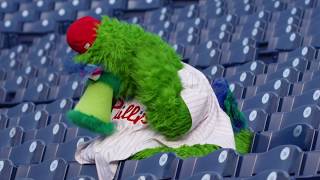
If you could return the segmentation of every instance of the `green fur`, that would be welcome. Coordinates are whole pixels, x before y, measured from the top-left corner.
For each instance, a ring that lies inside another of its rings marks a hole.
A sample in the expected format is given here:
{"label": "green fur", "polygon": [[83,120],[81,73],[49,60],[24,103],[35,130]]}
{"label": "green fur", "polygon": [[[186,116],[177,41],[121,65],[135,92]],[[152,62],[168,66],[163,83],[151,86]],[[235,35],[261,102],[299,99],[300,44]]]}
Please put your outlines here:
{"label": "green fur", "polygon": [[140,26],[130,24],[106,17],[103,17],[101,24],[97,30],[97,38],[92,46],[86,53],[79,55],[76,59],[81,62],[102,65],[104,69],[119,78],[121,82],[120,89],[120,96],[126,98],[134,98],[146,106],[146,118],[150,127],[162,134],[169,139],[175,139],[185,134],[191,127],[192,123],[191,116],[187,107],[180,95],[183,88],[180,79],[178,75],[178,71],[183,68],[180,58],[172,47],[163,41],[160,37],[144,31]]}
{"label": "green fur", "polygon": [[220,147],[215,145],[205,144],[204,145],[196,144],[197,145],[190,146],[184,145],[180,147],[176,148],[172,148],[165,146],[154,148],[146,149],[137,153],[138,154],[133,155],[130,159],[134,160],[138,160],[147,158],[152,156],[158,153],[163,152],[172,152],[176,154],[179,157],[183,159],[189,158],[192,157],[199,157],[204,156],[218,149],[220,149]]}
{"label": "green fur", "polygon": [[105,135],[109,135],[113,133],[115,129],[115,128],[113,123],[107,123],[103,122],[92,116],[87,115],[78,111],[72,110],[67,112],[67,116],[69,120],[70,121],[78,126],[83,128],[88,129],[94,132]]}
{"label": "green fur", "polygon": [[250,152],[251,148],[252,141],[253,137],[253,133],[248,129],[244,129],[239,132],[240,133],[235,134],[235,137],[236,149],[239,153],[244,154]]}

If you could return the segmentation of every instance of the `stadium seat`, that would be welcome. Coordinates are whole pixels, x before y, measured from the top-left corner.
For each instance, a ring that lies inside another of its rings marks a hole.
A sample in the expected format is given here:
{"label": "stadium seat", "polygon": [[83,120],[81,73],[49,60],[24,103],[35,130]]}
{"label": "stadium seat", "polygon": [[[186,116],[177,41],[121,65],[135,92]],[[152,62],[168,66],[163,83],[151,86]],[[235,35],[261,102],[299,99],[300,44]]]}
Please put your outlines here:
{"label": "stadium seat", "polygon": [[280,99],[275,93],[271,92],[265,92],[267,93],[263,93],[256,95],[257,96],[245,100],[242,109],[243,111],[246,110],[257,108],[262,108],[268,113],[277,112],[280,105],[279,103]]}
{"label": "stadium seat", "polygon": [[200,176],[204,174],[202,173],[217,173],[223,177],[230,177],[235,175],[236,170],[239,158],[239,155],[234,151],[230,149],[220,149],[213,152],[206,156],[197,158],[192,158],[184,160],[182,164],[179,179],[185,179],[191,176],[195,175]]}
{"label": "stadium seat", "polygon": [[310,126],[305,124],[300,124],[296,125],[293,125],[271,133],[266,132],[264,133],[257,134],[253,143],[253,147],[251,151],[259,153],[267,151],[278,146],[290,144],[295,145],[301,148],[302,150],[307,151],[311,150],[312,145],[315,134],[315,130]]}
{"label": "stadium seat", "polygon": [[62,158],[68,162],[75,162],[75,156],[74,158],[76,148],[79,144],[89,140],[89,138],[87,137],[78,137],[72,140],[58,145],[58,148],[56,153],[56,157],[58,158]]}
{"label": "stadium seat", "polygon": [[0,137],[0,148],[6,147],[10,147],[18,145],[22,142],[22,140],[24,132],[22,128],[20,127],[11,127],[13,128],[9,128],[1,130],[0,131],[1,136]]}
{"label": "stadium seat", "polygon": [[27,177],[29,178],[38,179],[47,179],[49,180],[64,179],[64,176],[65,177],[68,165],[66,161],[62,159],[58,158],[58,159],[49,160],[37,165],[31,166]]}
{"label": "stadium seat", "polygon": [[275,170],[273,169],[282,170],[288,172],[288,174],[293,175],[298,175],[302,161],[303,157],[303,153],[299,147],[292,145],[282,145],[284,146],[279,146],[268,151],[268,152],[253,154],[244,155],[241,165],[239,175],[241,177],[246,177],[258,174],[264,171],[269,170]]}
{"label": "stadium seat", "polygon": [[248,110],[243,112],[246,118],[249,120],[248,123],[249,128],[255,132],[260,132],[265,130],[268,120],[268,115],[264,110],[260,109],[256,109],[252,110]]}
{"label": "stadium seat", "polygon": [[34,139],[39,139],[43,141],[47,144],[52,143],[63,143],[64,141],[65,134],[67,129],[65,124],[63,123],[56,123],[58,124],[53,124],[48,126],[45,128],[40,129],[36,131]]}
{"label": "stadium seat", "polygon": [[252,177],[247,178],[243,178],[243,180],[258,180],[265,179],[269,180],[267,179],[284,180],[290,180],[291,178],[289,174],[285,171],[280,170],[276,170],[270,171],[272,170],[266,170],[268,171],[264,171]]}
{"label": "stadium seat", "polygon": [[13,179],[15,175],[16,168],[10,160],[0,160],[0,178],[3,179]]}
{"label": "stadium seat", "polygon": [[141,160],[138,161],[135,171],[135,174],[150,173],[154,175],[156,177],[160,179],[168,179],[175,178],[180,163],[180,159],[179,159],[172,153],[159,153],[149,158]]}
{"label": "stadium seat", "polygon": [[76,179],[76,180],[83,176],[88,176],[89,180],[95,179],[98,180],[98,177],[96,167],[94,164],[89,164],[81,165],[77,163],[69,163],[68,166],[67,174],[66,175],[66,179],[75,179],[74,177],[80,177]]}
{"label": "stadium seat", "polygon": [[13,122],[15,121],[10,122],[8,126],[10,127],[17,126],[17,125],[22,127],[25,131],[30,130],[39,129],[45,127],[48,123],[49,119],[49,115],[48,112],[42,110],[40,111],[35,111],[37,112],[30,113],[24,116],[21,116],[18,120],[18,122]]}
{"label": "stadium seat", "polygon": [[29,141],[18,146],[13,147],[11,152],[10,153],[9,159],[16,165],[20,165],[37,164],[41,162],[45,149],[45,143],[39,140],[31,140],[33,141]]}

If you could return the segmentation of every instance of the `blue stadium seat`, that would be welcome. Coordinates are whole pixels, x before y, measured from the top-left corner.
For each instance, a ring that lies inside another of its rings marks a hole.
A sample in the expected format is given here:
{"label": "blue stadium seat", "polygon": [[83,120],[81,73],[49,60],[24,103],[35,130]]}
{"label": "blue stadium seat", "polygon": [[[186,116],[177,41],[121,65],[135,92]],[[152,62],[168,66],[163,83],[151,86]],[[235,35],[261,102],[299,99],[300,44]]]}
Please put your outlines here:
{"label": "blue stadium seat", "polygon": [[[310,126],[306,124],[297,124],[299,125],[294,125],[284,128],[279,131],[272,132],[271,134],[267,132],[255,135],[255,139],[253,145],[253,152],[258,152],[258,153],[267,151],[278,146],[290,144],[295,145],[301,148],[302,150],[307,151],[311,150],[312,145],[315,133],[315,130]],[[268,141],[269,138],[269,143]]]}
{"label": "blue stadium seat", "polygon": [[13,107],[8,109],[7,114],[8,117],[16,117],[26,114],[33,112],[34,112],[35,108],[35,104],[31,102],[24,102],[26,103],[22,103],[17,105]]}
{"label": "blue stadium seat", "polygon": [[238,82],[233,82],[231,81],[230,85],[229,83],[229,88],[230,90],[233,94],[235,98],[240,99],[245,98],[245,93],[246,89],[244,85],[242,83]]}
{"label": "blue stadium seat", "polygon": [[272,116],[269,126],[268,130],[276,130],[280,129],[296,124],[305,123],[309,125],[315,129],[319,129],[319,125],[318,116],[320,112],[320,107],[317,105],[307,105],[294,109],[293,111],[285,113],[282,115],[282,119],[276,116],[273,118]]}
{"label": "blue stadium seat", "polygon": [[65,177],[68,165],[66,161],[62,159],[58,158],[58,159],[49,160],[37,165],[31,166],[27,178],[42,179],[55,180],[58,179],[64,179],[64,177]]}
{"label": "blue stadium seat", "polygon": [[236,82],[240,83],[245,87],[253,85],[255,81],[255,77],[253,73],[249,71],[245,72],[242,72],[238,74],[226,78],[230,83],[232,82]]}
{"label": "blue stadium seat", "polygon": [[53,102],[48,104],[45,106],[45,110],[51,114],[61,113],[65,113],[73,107],[74,103],[72,99],[70,99],[66,98],[68,99],[59,99]]}
{"label": "blue stadium seat", "polygon": [[138,161],[135,171],[135,174],[149,173],[160,179],[169,179],[177,177],[177,173],[179,166],[181,160],[176,157],[175,154],[171,153],[159,153],[149,158],[141,160]]}
{"label": "blue stadium seat", "polygon": [[206,68],[212,65],[219,64],[221,56],[221,51],[218,49],[212,49],[210,50],[203,50],[194,55],[195,56],[191,58],[189,63],[194,66],[197,67],[202,68]]}
{"label": "blue stadium seat", "polygon": [[57,98],[79,98],[82,94],[84,91],[84,86],[85,86],[84,82],[76,81],[70,81],[69,83],[63,86],[60,86],[59,89],[57,96]]}
{"label": "blue stadium seat", "polygon": [[145,1],[137,0],[130,0],[128,3],[127,10],[143,10],[154,9],[159,8],[166,5],[169,2],[165,0],[143,0]]}
{"label": "blue stadium seat", "polygon": [[205,173],[199,173],[196,175],[192,176],[189,178],[186,179],[189,180],[197,180],[202,179],[200,180],[206,179],[219,180],[223,180],[223,178],[220,174],[213,172],[208,172],[210,173],[203,172]]}
{"label": "blue stadium seat", "polygon": [[40,13],[36,11],[30,11],[30,9],[21,9],[21,10],[16,12],[12,14],[6,14],[4,18],[6,20],[16,21],[23,22],[30,22],[39,20],[40,16]]}
{"label": "blue stadium seat", "polygon": [[[302,106],[310,104],[318,104],[318,102],[320,95],[320,90],[318,89],[312,89],[305,92],[299,96],[295,96],[293,99],[293,101],[290,109],[294,109],[299,107]],[[284,105],[290,106],[290,104],[286,104]]]}
{"label": "blue stadium seat", "polygon": [[11,127],[13,128],[9,128],[1,130],[0,131],[0,148],[16,146],[20,144],[22,141],[23,136],[24,132],[22,128],[20,127]]}
{"label": "blue stadium seat", "polygon": [[277,70],[275,73],[267,74],[267,76],[266,80],[268,81],[277,79],[284,78],[290,82],[290,83],[294,83],[299,81],[301,74],[302,73],[295,68],[293,67],[285,67],[287,68]]}
{"label": "blue stadium seat", "polygon": [[249,128],[255,132],[259,132],[264,131],[268,121],[268,115],[264,110],[260,109],[257,109],[253,110],[248,110],[243,112],[245,116],[248,120],[248,122]]}
{"label": "blue stadium seat", "polygon": [[[96,167],[94,164],[89,164],[81,165],[77,163],[69,163],[68,168],[68,170],[66,175],[66,179],[73,179],[78,180],[78,179],[83,176],[88,176],[88,179],[91,180],[95,179],[98,180],[98,177]],[[75,177],[79,177],[79,178],[74,178]]]}
{"label": "blue stadium seat", "polygon": [[265,92],[267,93],[263,93],[256,95],[257,96],[245,100],[243,105],[242,110],[247,110],[257,108],[262,108],[268,113],[277,112],[280,105],[279,103],[280,99],[275,93],[271,92]]}
{"label": "blue stadium seat", "polygon": [[37,139],[39,139],[43,141],[47,144],[52,143],[60,143],[64,142],[64,139],[67,129],[65,124],[60,122],[60,123],[50,125],[44,128],[37,130],[34,138]]}
{"label": "blue stadium seat", "polygon": [[223,66],[219,65],[215,65],[211,66],[207,68],[202,71],[206,77],[210,79],[210,80],[214,80],[216,78],[223,77],[224,75],[225,68]]}
{"label": "blue stadium seat", "polygon": [[320,152],[318,151],[312,151],[310,152],[306,152],[305,155],[305,160],[304,165],[301,170],[301,175],[306,176],[313,176],[318,174],[318,165],[320,160],[319,158]]}
{"label": "blue stadium seat", "polygon": [[128,178],[125,180],[138,180],[142,179],[147,180],[155,180],[159,179],[155,176],[149,173],[145,173],[147,174],[138,174]]}
{"label": "blue stadium seat", "polygon": [[4,114],[0,114],[0,129],[3,129],[7,127],[8,119],[8,117]]}
{"label": "blue stadium seat", "polygon": [[9,123],[9,127],[12,127],[17,125],[22,127],[25,131],[30,130],[39,129],[45,127],[48,123],[49,119],[49,115],[47,111],[41,110],[42,111],[37,111],[33,113],[30,113],[24,116],[21,116],[18,121],[14,123],[13,121]]}
{"label": "blue stadium seat", "polygon": [[34,22],[25,23],[23,27],[23,32],[26,33],[35,34],[39,34],[52,33],[58,31],[57,25],[54,19],[48,18],[42,18],[44,19]]}
{"label": "blue stadium seat", "polygon": [[282,180],[290,180],[292,179],[289,174],[285,171],[279,170],[267,170],[262,172],[252,177],[242,179],[245,180],[258,180],[265,179],[269,180],[267,179]]}
{"label": "blue stadium seat", "polygon": [[15,175],[16,168],[10,160],[0,160],[0,178],[3,179],[13,179]]}
{"label": "blue stadium seat", "polygon": [[55,5],[55,9],[57,10],[61,9],[72,10],[86,10],[90,8],[91,4],[91,0],[85,0],[87,1],[79,0],[66,0],[68,1],[56,2]]}
{"label": "blue stadium seat", "polygon": [[17,11],[19,7],[19,3],[13,1],[7,0],[5,1],[1,1],[0,6],[0,12],[5,13],[11,13]]}
{"label": "blue stadium seat", "polygon": [[16,165],[20,165],[37,164],[41,162],[45,149],[45,143],[39,140],[33,140],[22,144],[18,146],[13,147],[11,152],[10,153],[9,159]]}
{"label": "blue stadium seat", "polygon": [[[245,177],[255,175],[260,173],[266,170],[274,170],[274,169],[286,171],[291,175],[298,175],[302,161],[303,157],[303,153],[299,147],[292,145],[282,145],[284,146],[279,146],[270,150],[270,151],[262,153],[244,155],[242,163],[240,169],[240,176]],[[247,164],[252,163],[254,164]]]}
{"label": "blue stadium seat", "polygon": [[58,158],[62,158],[68,162],[75,162],[75,158],[74,157],[76,149],[76,148],[79,144],[89,140],[89,138],[87,137],[78,137],[70,141],[63,143],[59,144],[58,147],[56,154],[57,159]]}
{"label": "blue stadium seat", "polygon": [[24,3],[20,3],[20,7],[19,5],[20,10],[23,9],[35,9],[35,10],[40,12],[53,10],[54,8],[54,1],[38,0],[39,1],[35,1]]}
{"label": "blue stadium seat", "polygon": [[256,94],[262,93],[265,92],[274,92],[281,97],[288,96],[290,94],[291,90],[291,88],[292,84],[286,79],[277,79],[269,81],[263,85],[257,87],[256,90]]}
{"label": "blue stadium seat", "polygon": [[32,85],[27,88],[26,89],[24,96],[24,101],[41,102],[49,101],[48,100],[49,98],[49,94],[50,90],[51,89],[49,85],[45,83],[40,83],[38,84]]}
{"label": "blue stadium seat", "polygon": [[185,179],[193,175],[196,175],[202,173],[217,173],[224,177],[230,177],[235,175],[236,170],[239,158],[239,156],[234,150],[228,149],[220,149],[213,152],[206,156],[197,158],[192,158],[184,160],[182,164],[179,179]]}

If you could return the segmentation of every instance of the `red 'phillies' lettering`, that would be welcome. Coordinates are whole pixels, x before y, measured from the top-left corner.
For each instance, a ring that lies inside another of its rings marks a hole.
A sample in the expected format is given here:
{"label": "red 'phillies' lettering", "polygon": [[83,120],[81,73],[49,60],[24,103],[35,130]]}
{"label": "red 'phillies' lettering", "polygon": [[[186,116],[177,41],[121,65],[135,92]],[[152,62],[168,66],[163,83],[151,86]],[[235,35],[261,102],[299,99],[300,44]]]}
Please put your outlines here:
{"label": "red 'phillies' lettering", "polygon": [[147,122],[142,120],[145,116],[145,113],[143,113],[140,117],[139,115],[135,117],[133,117],[139,113],[141,109],[140,106],[136,106],[132,104],[127,107],[125,111],[122,111],[120,104],[124,105],[124,102],[122,101],[123,103],[120,102],[118,106],[118,101],[115,107],[114,105],[115,110],[116,109],[120,109],[116,114],[115,116],[114,114],[113,120],[117,120],[121,119],[129,121],[133,123],[133,124],[137,124],[139,121],[143,124],[147,124]]}
{"label": "red 'phillies' lettering", "polygon": [[112,119],[120,119],[121,117],[122,111],[120,109],[117,113]]}
{"label": "red 'phillies' lettering", "polygon": [[128,116],[131,110],[132,111],[133,110],[135,106],[134,105],[130,105],[126,110],[122,116],[121,118],[124,119],[128,119]]}

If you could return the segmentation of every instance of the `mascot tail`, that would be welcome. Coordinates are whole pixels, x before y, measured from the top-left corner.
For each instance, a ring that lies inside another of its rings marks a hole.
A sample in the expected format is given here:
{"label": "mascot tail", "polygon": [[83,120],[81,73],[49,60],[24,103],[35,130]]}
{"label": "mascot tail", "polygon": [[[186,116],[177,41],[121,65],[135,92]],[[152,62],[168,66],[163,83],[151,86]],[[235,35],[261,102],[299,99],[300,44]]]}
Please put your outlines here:
{"label": "mascot tail", "polygon": [[233,94],[229,89],[229,87],[228,82],[224,79],[220,78],[218,79],[214,79],[216,80],[212,83],[212,87],[216,95],[219,102],[220,107],[223,109],[230,118],[233,129],[235,136],[235,138],[236,148],[239,153],[248,153],[250,150],[253,137],[253,133],[249,130],[247,120],[241,111],[239,111],[238,104]]}

